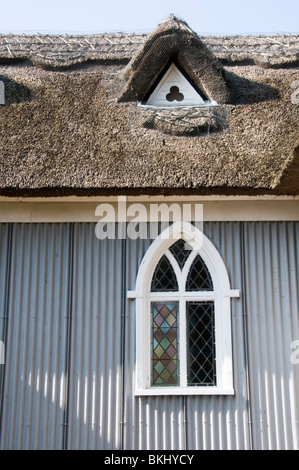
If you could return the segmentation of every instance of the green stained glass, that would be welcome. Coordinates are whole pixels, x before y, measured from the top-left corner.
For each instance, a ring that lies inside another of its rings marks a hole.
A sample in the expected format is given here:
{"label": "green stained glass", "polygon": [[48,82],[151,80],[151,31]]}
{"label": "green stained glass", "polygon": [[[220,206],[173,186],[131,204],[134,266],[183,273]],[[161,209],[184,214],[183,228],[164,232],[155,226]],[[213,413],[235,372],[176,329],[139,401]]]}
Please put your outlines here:
{"label": "green stained glass", "polygon": [[151,306],[152,308],[152,385],[161,386],[174,385],[178,385],[177,353],[178,347],[177,342],[178,302],[153,302]]}

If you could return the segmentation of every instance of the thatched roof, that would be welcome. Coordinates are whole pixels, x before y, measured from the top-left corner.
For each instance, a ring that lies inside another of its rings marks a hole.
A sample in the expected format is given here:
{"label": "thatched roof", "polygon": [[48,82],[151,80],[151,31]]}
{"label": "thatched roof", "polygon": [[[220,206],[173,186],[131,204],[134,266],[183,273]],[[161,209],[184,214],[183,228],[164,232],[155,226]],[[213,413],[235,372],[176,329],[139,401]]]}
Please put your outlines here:
{"label": "thatched roof", "polygon": [[[0,78],[5,84],[5,105],[0,107],[0,195],[32,195],[49,196],[61,195],[132,194],[299,194],[299,142],[298,127],[299,105],[294,97],[294,81],[299,80],[299,36],[198,37],[184,22],[172,17],[160,25],[152,34],[108,34],[84,36],[30,36],[0,35]],[[195,80],[201,81],[216,94],[219,106],[215,107],[171,109],[167,110],[141,106],[137,102],[153,81],[162,65],[173,53]],[[153,73],[146,72],[150,66]]]}
{"label": "thatched roof", "polygon": [[173,17],[160,24],[154,33],[150,35],[145,43],[119,77],[119,85],[120,89],[118,99],[119,102],[136,101],[142,102],[146,92],[152,88],[165,66],[169,62],[179,63],[184,66],[185,72],[197,88],[203,88],[206,94],[213,97],[219,103],[228,103],[231,97],[224,78],[223,68],[216,57],[201,40],[198,35],[193,32],[186,23],[185,23]]}

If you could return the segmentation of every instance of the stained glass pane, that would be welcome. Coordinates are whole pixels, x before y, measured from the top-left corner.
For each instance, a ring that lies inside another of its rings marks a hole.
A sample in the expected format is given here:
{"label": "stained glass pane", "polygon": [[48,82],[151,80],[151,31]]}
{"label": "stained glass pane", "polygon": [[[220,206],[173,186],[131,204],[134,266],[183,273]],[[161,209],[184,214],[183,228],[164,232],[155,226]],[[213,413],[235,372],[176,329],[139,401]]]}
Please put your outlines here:
{"label": "stained glass pane", "polygon": [[177,342],[178,320],[178,302],[169,302],[165,303],[161,302],[154,302],[151,304],[152,310],[152,349],[153,353],[152,360],[152,385],[159,386],[178,385],[178,371],[177,367],[178,361],[178,346]]}
{"label": "stained glass pane", "polygon": [[201,257],[197,255],[193,262],[191,267],[187,278],[186,289],[188,291],[204,291],[209,290],[207,291],[213,290],[213,284],[212,279],[207,267]]}
{"label": "stained glass pane", "polygon": [[152,280],[151,291],[155,292],[162,291],[178,291],[178,286],[176,276],[174,271],[168,258],[164,255],[160,260],[155,270]]}
{"label": "stained glass pane", "polygon": [[214,302],[187,302],[187,318],[189,343],[188,372],[188,385],[216,385],[215,331],[214,318]]}
{"label": "stained glass pane", "polygon": [[169,249],[171,253],[172,253],[179,265],[182,270],[183,268],[185,263],[190,254],[190,249],[185,249],[187,244],[184,240],[180,239],[179,238]]}

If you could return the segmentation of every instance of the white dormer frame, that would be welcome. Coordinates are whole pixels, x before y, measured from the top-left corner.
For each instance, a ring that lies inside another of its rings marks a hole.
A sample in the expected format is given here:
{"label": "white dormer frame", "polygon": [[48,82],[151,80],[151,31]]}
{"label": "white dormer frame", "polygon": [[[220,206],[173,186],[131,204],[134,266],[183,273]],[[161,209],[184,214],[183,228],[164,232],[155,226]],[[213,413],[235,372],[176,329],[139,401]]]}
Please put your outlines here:
{"label": "white dormer frame", "polygon": [[[152,92],[144,105],[156,107],[164,107],[171,108],[176,107],[207,106],[216,105],[216,102],[204,99],[174,63],[171,64],[156,87]],[[176,91],[171,89],[176,86]]]}

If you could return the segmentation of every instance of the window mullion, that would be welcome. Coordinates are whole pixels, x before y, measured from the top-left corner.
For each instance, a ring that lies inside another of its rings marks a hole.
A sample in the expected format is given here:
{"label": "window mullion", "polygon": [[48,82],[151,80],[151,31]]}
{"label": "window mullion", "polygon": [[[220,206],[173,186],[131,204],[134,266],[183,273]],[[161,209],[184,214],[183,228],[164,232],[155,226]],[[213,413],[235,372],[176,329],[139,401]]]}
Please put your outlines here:
{"label": "window mullion", "polygon": [[187,335],[186,312],[186,304],[185,300],[180,299],[180,306],[179,329],[179,354],[180,360],[179,364],[180,368],[180,387],[184,388],[187,387],[187,354],[188,346]]}

